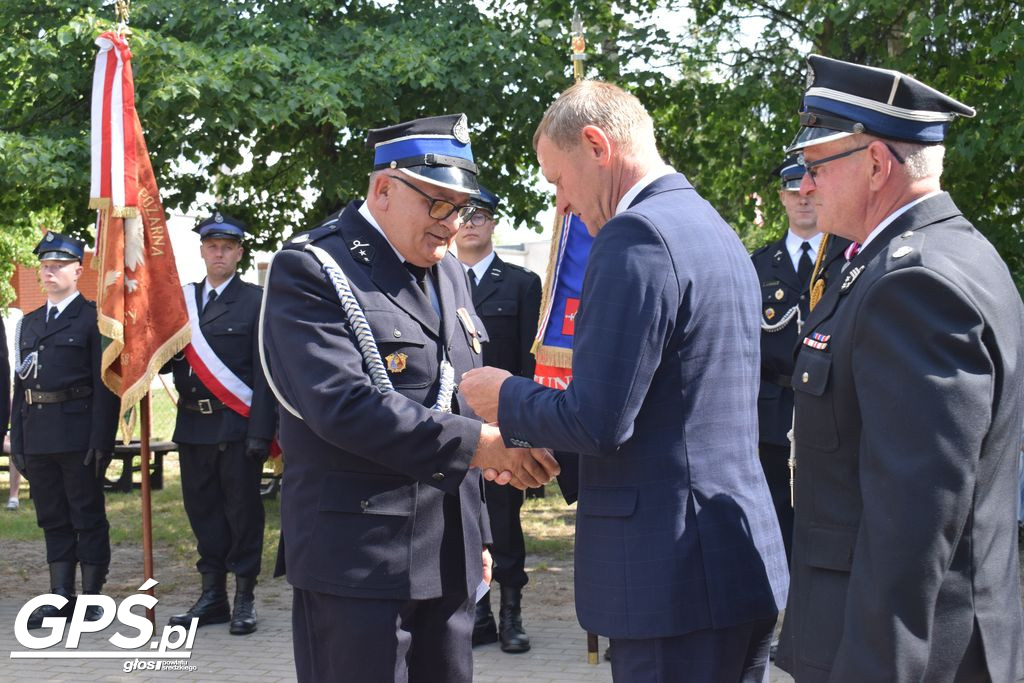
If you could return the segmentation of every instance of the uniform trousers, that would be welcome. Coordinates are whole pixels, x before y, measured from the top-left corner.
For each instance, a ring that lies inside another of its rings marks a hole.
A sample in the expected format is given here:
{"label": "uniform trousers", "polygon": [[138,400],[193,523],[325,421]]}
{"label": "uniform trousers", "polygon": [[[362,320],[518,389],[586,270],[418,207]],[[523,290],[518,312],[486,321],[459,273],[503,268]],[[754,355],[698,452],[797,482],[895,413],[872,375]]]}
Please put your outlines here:
{"label": "uniform trousers", "polygon": [[463,595],[425,600],[392,600],[343,597],[295,588],[293,592],[293,644],[297,677],[300,683],[327,681],[418,683],[462,683],[471,681],[473,675],[471,641],[473,622],[473,601]]}
{"label": "uniform trousers", "polygon": [[260,573],[264,528],[264,510],[260,492],[262,463],[246,455],[243,440],[218,444],[178,444],[184,506],[197,541],[199,559],[196,566],[200,574],[221,574],[231,572],[240,577],[254,578]]}
{"label": "uniform trousers", "polygon": [[612,653],[611,667],[614,681],[624,683],[767,683],[769,676],[769,651],[776,619],[754,621],[720,629],[701,630],[679,636],[647,639],[610,639]]}
{"label": "uniform trousers", "polygon": [[785,549],[787,564],[791,563],[794,519],[794,511],[791,502],[790,473],[789,465],[790,447],[762,442],[759,445],[760,460],[765,476],[779,523]]}
{"label": "uniform trousers", "polygon": [[106,566],[110,561],[109,524],[106,517],[102,478],[96,476],[94,464],[84,465],[85,451],[54,454],[29,454],[25,456],[27,475],[30,480],[38,525],[44,532],[48,563],[67,561]]}
{"label": "uniform trousers", "polygon": [[522,588],[528,581],[525,565],[526,550],[520,515],[525,493],[511,486],[504,486],[489,482],[485,482],[486,501],[492,536],[490,551],[494,562],[493,579],[503,587],[514,588]]}

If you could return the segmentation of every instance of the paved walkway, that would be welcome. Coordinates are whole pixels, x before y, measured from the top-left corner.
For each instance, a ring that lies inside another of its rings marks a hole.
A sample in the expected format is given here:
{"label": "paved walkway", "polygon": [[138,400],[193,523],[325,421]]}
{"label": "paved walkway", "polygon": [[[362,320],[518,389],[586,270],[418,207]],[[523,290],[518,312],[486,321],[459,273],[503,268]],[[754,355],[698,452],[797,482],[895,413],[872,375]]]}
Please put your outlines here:
{"label": "paved walkway", "polygon": [[[115,654],[111,659],[34,659],[10,658],[11,653],[27,651],[15,639],[13,629],[15,618],[22,604],[19,600],[0,600],[0,680],[10,683],[17,681],[130,681],[134,682],[171,680],[252,683],[294,681],[289,611],[282,601],[259,606],[259,631],[249,636],[230,636],[227,623],[198,629],[188,660],[175,660],[168,657],[162,662],[180,662],[196,668],[190,671],[142,670],[125,673],[125,666],[137,661],[130,653],[116,649],[108,640],[117,630],[130,637],[136,634],[135,629],[116,622],[102,632],[82,635],[78,651],[101,651]],[[475,649],[475,682],[480,683],[548,683],[575,682],[602,683],[611,681],[610,665],[602,660],[596,667],[586,663],[586,637],[575,621],[552,619],[537,621],[527,616],[527,624],[533,647],[529,653],[514,655],[503,654],[496,643]],[[186,610],[189,605],[159,602],[157,609],[157,625],[165,623],[168,615]],[[787,675],[774,668],[771,682],[792,681]],[[43,651],[47,653],[66,651],[62,645]],[[48,631],[42,629],[31,633],[42,638]],[[159,638],[162,630],[159,625],[154,638]],[[602,653],[608,642],[601,638]],[[139,658],[142,663],[159,661]]]}

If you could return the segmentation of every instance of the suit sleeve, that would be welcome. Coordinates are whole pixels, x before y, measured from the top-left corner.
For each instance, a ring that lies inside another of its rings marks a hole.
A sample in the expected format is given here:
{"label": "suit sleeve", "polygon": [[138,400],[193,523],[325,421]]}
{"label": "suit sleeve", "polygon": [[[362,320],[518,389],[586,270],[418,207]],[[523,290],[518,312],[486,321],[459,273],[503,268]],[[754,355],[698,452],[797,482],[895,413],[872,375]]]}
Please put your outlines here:
{"label": "suit sleeve", "polygon": [[[256,332],[259,321],[260,296],[255,303],[255,323],[253,327],[254,332],[252,342],[252,366],[253,388],[247,431],[247,438],[273,439],[277,432],[277,406],[276,399],[270,389],[261,363],[259,351],[259,336]],[[261,293],[262,289],[254,290]]]}
{"label": "suit sleeve", "polygon": [[666,246],[653,226],[643,218],[627,214],[603,230],[594,243],[587,266],[573,348],[573,380],[566,390],[549,389],[524,378],[512,376],[501,385],[498,420],[508,445],[515,445],[512,439],[521,439],[536,446],[588,455],[612,455],[633,434],[634,424],[657,367],[678,307],[678,284]]}
{"label": "suit sleeve", "polygon": [[853,556],[843,631],[832,672],[833,680],[921,680],[925,673],[939,590],[971,513],[983,440],[989,429],[996,386],[993,357],[984,337],[986,326],[983,316],[957,287],[926,268],[910,267],[885,274],[866,294],[855,323],[853,365],[857,400],[863,421],[859,451],[859,477],[864,509]]}
{"label": "suit sleeve", "polygon": [[120,410],[120,398],[105,385],[102,379],[101,366],[102,354],[101,337],[95,317],[96,308],[92,307],[94,319],[90,328],[90,346],[92,355],[93,415],[89,441],[89,448],[109,453],[113,453],[118,421],[118,414]]}
{"label": "suit sleeve", "polygon": [[537,331],[541,298],[541,284],[540,279],[535,273],[524,273],[527,277],[526,287],[521,290],[521,300],[518,307],[519,315],[518,326],[520,349],[519,375],[533,381],[535,366],[535,358],[531,352],[531,348]]}
{"label": "suit sleeve", "polygon": [[363,367],[363,361],[334,290],[329,288],[320,269],[310,254],[286,249],[275,257],[267,285],[267,302],[264,314],[264,342],[275,385],[317,436],[343,450],[453,494],[465,476],[479,439],[482,423],[460,415],[437,413],[394,391],[383,393],[373,386]]}

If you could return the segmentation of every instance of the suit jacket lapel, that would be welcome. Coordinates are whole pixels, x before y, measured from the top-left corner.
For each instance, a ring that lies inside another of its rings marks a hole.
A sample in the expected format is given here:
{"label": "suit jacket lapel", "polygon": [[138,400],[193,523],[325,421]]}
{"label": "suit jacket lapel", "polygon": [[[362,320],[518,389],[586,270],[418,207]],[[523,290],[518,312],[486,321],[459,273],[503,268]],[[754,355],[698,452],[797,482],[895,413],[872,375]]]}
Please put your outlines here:
{"label": "suit jacket lapel", "polygon": [[[457,302],[454,284],[452,280],[450,269],[445,268],[445,260],[438,264],[432,269],[436,276],[436,280],[438,285],[439,301],[442,314],[441,319],[441,335],[447,345],[450,341],[459,324],[457,320]],[[459,271],[464,270],[459,263],[449,265],[456,265]]]}
{"label": "suit jacket lapel", "polygon": [[[200,318],[200,325],[206,325],[227,312],[229,308],[229,302],[234,299],[240,286],[240,276],[236,273],[231,281],[215,301],[207,305],[202,311]],[[196,286],[199,292],[198,296],[201,303],[204,281]]]}
{"label": "suit jacket lapel", "polygon": [[48,325],[45,322],[47,312],[44,307],[43,325],[40,338],[52,336],[70,326],[72,319],[77,317],[84,303],[84,298],[80,293],[64,310],[56,319],[54,322]]}
{"label": "suit jacket lapel", "polygon": [[346,244],[350,244],[357,239],[364,244],[369,244],[373,249],[373,256],[370,265],[370,277],[380,291],[386,295],[389,299],[413,317],[436,336],[440,335],[440,320],[429,300],[419,289],[409,272],[398,258],[391,246],[381,233],[367,223],[359,213],[357,203],[353,202],[349,204],[344,213],[342,231]]}
{"label": "suit jacket lapel", "polygon": [[499,290],[499,283],[503,280],[504,270],[504,264],[496,254],[484,275],[478,283],[473,295],[474,306],[478,306]]}
{"label": "suit jacket lapel", "polygon": [[772,251],[772,258],[773,272],[777,278],[799,292],[804,292],[807,288],[807,283],[801,283],[797,274],[793,267],[791,259],[786,242],[786,238],[784,236],[780,241],[775,244]]}

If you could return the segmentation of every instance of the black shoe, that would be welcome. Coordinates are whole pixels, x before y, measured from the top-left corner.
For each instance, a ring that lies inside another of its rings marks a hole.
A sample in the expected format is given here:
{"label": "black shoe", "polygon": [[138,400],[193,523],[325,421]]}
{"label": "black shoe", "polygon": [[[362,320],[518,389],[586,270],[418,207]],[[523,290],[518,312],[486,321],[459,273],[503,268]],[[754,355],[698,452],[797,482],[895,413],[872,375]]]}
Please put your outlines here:
{"label": "black shoe", "polygon": [[68,603],[61,609],[53,605],[44,605],[33,611],[28,620],[27,629],[32,630],[42,628],[43,620],[48,617],[64,617],[69,618],[73,615],[75,603],[75,562],[62,561],[49,563],[51,593],[59,595],[68,599]]}
{"label": "black shoe", "polygon": [[244,635],[252,633],[257,630],[254,590],[256,583],[256,578],[236,577],[236,590],[234,600],[234,604],[229,631],[233,635]]}
{"label": "black shoe", "polygon": [[501,605],[499,613],[499,634],[502,651],[508,653],[523,653],[529,651],[531,647],[529,638],[523,629],[521,617],[521,588],[507,588],[503,586],[501,590]]}
{"label": "black shoe", "polygon": [[490,594],[488,591],[480,600],[476,605],[475,614],[475,620],[472,638],[472,646],[475,647],[481,645],[497,642],[498,638],[497,630],[490,603]]}
{"label": "black shoe", "polygon": [[[108,570],[108,565],[96,565],[83,563],[81,566],[83,594],[91,594],[96,595],[100,594],[106,578]],[[98,621],[102,618],[104,613],[103,608],[97,605],[89,605],[86,609],[84,615],[84,620],[89,622]]]}
{"label": "black shoe", "polygon": [[224,574],[202,574],[202,592],[198,600],[186,613],[172,616],[168,621],[169,625],[189,627],[193,618],[199,618],[198,626],[223,623],[228,622],[231,617],[226,591],[226,578]]}

